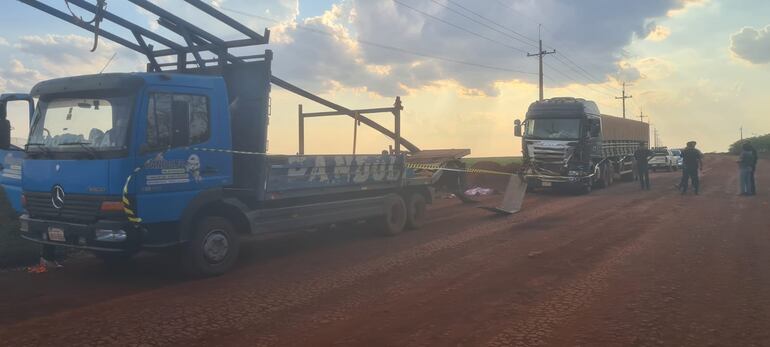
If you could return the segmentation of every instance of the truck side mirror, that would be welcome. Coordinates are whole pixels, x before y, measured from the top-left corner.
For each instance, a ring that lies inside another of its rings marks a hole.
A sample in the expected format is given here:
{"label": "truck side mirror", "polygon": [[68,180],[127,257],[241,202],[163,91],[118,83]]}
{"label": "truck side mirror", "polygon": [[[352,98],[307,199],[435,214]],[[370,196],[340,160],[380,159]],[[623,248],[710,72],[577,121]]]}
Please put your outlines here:
{"label": "truck side mirror", "polygon": [[7,118],[7,102],[3,101],[5,102],[0,103],[0,149],[5,150],[10,149],[11,141],[11,127],[10,122]]}
{"label": "truck side mirror", "polygon": [[521,121],[517,119],[517,120],[514,121],[514,135],[517,137],[521,137],[522,135]]}
{"label": "truck side mirror", "polygon": [[173,101],[172,106],[172,132],[171,147],[183,147],[189,145],[189,110],[189,103],[185,101]]}
{"label": "truck side mirror", "polygon": [[0,119],[0,149],[5,150],[9,150],[11,147],[11,126],[9,120],[5,119]]}

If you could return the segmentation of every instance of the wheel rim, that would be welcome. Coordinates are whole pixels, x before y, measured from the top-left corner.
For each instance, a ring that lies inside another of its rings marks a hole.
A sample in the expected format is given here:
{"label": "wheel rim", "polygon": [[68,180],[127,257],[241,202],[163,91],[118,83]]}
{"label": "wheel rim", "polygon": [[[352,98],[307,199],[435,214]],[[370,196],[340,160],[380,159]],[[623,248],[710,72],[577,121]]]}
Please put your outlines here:
{"label": "wheel rim", "polygon": [[207,261],[211,263],[218,263],[223,261],[227,256],[229,249],[229,241],[226,233],[220,229],[216,229],[208,232],[203,243],[203,254]]}

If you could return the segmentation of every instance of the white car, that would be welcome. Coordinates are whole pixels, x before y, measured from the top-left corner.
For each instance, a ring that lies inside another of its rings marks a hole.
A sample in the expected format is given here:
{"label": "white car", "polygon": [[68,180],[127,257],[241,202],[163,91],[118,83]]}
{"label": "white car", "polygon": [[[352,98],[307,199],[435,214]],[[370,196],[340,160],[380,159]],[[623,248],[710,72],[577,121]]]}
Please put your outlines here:
{"label": "white car", "polygon": [[683,169],[683,157],[681,156],[682,152],[682,150],[680,149],[672,149],[671,151],[674,156],[676,160],[675,161],[676,164],[675,169]]}
{"label": "white car", "polygon": [[662,169],[670,172],[678,169],[678,159],[674,155],[671,150],[665,149],[657,149],[653,151],[654,155],[648,162],[649,167],[653,171],[657,171],[660,169]]}

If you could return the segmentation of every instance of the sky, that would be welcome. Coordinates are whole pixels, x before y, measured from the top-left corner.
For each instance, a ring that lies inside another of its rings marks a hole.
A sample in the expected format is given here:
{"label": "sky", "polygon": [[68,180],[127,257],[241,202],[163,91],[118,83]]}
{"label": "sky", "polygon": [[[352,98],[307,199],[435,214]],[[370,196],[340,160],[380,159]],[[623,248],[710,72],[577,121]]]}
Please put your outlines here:
{"label": "sky", "polygon": [[[603,113],[621,116],[621,83],[627,84],[627,116],[653,123],[662,144],[680,148],[687,140],[696,140],[704,151],[723,151],[743,133],[746,137],[770,132],[768,86],[770,78],[770,2],[760,0],[302,0],[206,0],[225,13],[259,32],[271,28],[270,44],[258,47],[274,51],[273,74],[349,108],[389,107],[399,95],[403,101],[402,135],[422,149],[471,148],[473,156],[520,156],[520,139],[513,137],[513,124],[538,97],[537,60],[526,55],[537,52],[538,34],[543,39],[544,49],[557,51],[545,57],[545,97],[572,96],[595,100]],[[0,92],[25,92],[41,80],[83,74],[143,71],[145,58],[101,37],[96,52],[90,53],[94,37],[86,31],[16,1],[5,1],[0,17]],[[297,105],[302,103],[305,111],[324,111],[323,107],[274,87],[271,94],[270,153],[297,153]],[[346,117],[306,120],[306,153],[352,153],[354,121]],[[241,38],[238,33],[218,23],[180,0],[151,0],[158,5],[226,39]],[[179,38],[158,25],[156,17],[123,0],[108,0],[108,10],[178,42]],[[373,130],[359,127],[356,153],[378,153],[392,142]],[[14,137],[25,137],[27,130],[23,108],[15,105],[10,111]],[[392,129],[393,117],[383,113],[371,117]],[[130,39],[132,35],[105,21],[103,28]],[[67,13],[63,0],[40,0]],[[72,5],[74,13],[87,21],[93,16]]]}

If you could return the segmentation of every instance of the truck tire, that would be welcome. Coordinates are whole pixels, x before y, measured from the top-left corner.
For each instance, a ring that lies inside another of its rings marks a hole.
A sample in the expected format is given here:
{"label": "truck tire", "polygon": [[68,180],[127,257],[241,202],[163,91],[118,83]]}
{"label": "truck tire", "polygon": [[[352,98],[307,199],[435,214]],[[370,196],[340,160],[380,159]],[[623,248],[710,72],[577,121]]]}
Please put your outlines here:
{"label": "truck tire", "polygon": [[182,264],[186,273],[192,276],[214,276],[224,274],[234,263],[238,257],[240,245],[240,237],[233,226],[227,219],[216,216],[205,216],[197,223],[193,234],[182,251]]}
{"label": "truck tire", "polygon": [[392,236],[399,234],[403,231],[407,221],[407,207],[405,201],[400,195],[394,194],[390,194],[385,197],[384,209],[385,214],[379,218],[377,222],[378,226],[385,235]]}
{"label": "truck tire", "polygon": [[605,188],[610,186],[611,182],[611,169],[609,165],[603,165],[601,171],[601,176],[599,180],[597,180],[597,186],[600,188]]}
{"label": "truck tire", "polygon": [[427,202],[424,196],[425,195],[415,192],[409,195],[406,202],[407,212],[406,227],[409,229],[415,229],[419,228],[424,224],[427,206]]}

